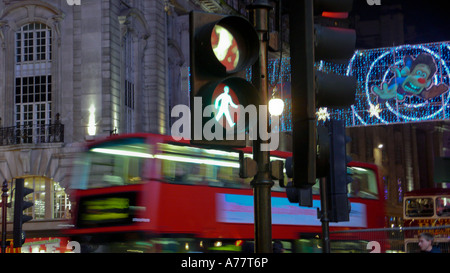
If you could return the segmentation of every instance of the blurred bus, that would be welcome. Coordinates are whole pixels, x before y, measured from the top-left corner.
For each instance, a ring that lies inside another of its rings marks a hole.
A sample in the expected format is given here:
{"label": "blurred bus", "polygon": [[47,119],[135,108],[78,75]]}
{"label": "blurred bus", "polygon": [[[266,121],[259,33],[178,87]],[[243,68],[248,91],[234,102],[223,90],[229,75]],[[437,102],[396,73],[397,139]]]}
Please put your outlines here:
{"label": "blurred bus", "polygon": [[441,252],[450,253],[450,189],[436,188],[434,189],[425,189],[417,190],[405,193],[404,200],[404,227],[407,228],[405,232],[405,252],[420,252],[420,249],[418,245],[418,236],[425,231],[434,235],[434,244],[441,249]]}
{"label": "blurred bus", "polygon": [[[171,136],[138,133],[134,134],[113,136],[103,140],[88,143],[73,168],[71,187],[73,226],[66,233],[81,244],[82,252],[204,252],[227,251],[251,251],[254,234],[253,192],[250,184],[251,180],[239,178],[239,158],[237,149],[230,152],[190,146],[189,141],[174,141]],[[284,252],[321,252],[321,223],[317,216],[317,210],[320,206],[319,188],[317,184],[313,188],[314,199],[312,208],[302,207],[288,202],[284,188],[276,180],[272,190],[272,230],[273,240],[280,240]],[[376,165],[353,162],[348,165],[355,181],[349,185],[349,195],[352,209],[349,222],[331,223],[331,230],[374,228],[385,227],[384,197]],[[356,246],[365,250],[367,242],[354,241],[347,239],[331,244],[341,250]],[[292,153],[273,151],[270,159],[285,160]],[[245,156],[251,156],[251,148],[244,148]]]}

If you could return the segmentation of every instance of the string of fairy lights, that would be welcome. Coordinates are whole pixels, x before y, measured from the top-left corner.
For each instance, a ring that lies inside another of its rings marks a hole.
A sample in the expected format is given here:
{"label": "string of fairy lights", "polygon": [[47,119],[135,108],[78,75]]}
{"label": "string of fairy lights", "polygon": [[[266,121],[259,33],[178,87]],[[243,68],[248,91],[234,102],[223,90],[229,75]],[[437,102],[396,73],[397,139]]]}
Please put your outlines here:
{"label": "string of fairy lights", "polygon": [[[355,94],[355,103],[350,107],[342,109],[321,108],[316,111],[318,122],[333,119],[344,120],[347,127],[351,127],[390,124],[412,122],[430,121],[450,119],[450,92],[447,91],[440,95],[430,99],[424,99],[418,96],[407,96],[404,100],[390,99],[385,101],[381,100],[372,90],[374,86],[380,86],[395,76],[392,68],[396,67],[400,69],[404,66],[404,60],[407,55],[414,58],[423,53],[431,55],[434,59],[437,69],[432,80],[434,85],[443,84],[450,87],[450,41],[433,43],[413,45],[407,45],[356,51],[347,64],[337,64],[322,61],[315,64],[316,68],[321,71],[355,76],[357,80],[357,88]],[[279,128],[271,128],[282,132],[292,131],[291,72],[290,57],[280,58],[268,61],[269,81],[269,94],[277,93],[284,102],[284,110],[280,118]],[[247,69],[247,80],[251,80],[251,69]]]}
{"label": "string of fairy lights", "polygon": [[[433,85],[444,84],[449,87],[450,63],[450,42],[441,42],[428,44],[410,45],[404,45],[392,47],[357,51],[347,64],[336,64],[325,62],[316,62],[316,68],[322,71],[345,75],[354,75],[357,79],[355,102],[350,108],[338,109],[322,108],[317,110],[317,116],[319,121],[330,119],[337,119],[344,120],[347,127],[376,125],[398,123],[428,121],[450,119],[450,92],[447,91],[433,98],[425,99],[419,96],[406,96],[402,101],[395,98],[387,100],[382,100],[373,91],[373,86],[380,86],[396,76],[393,68],[403,69],[406,55],[414,58],[423,53],[431,55],[434,59],[437,69],[432,79]],[[276,88],[285,104],[285,109],[280,119],[280,131],[292,131],[291,115],[290,58],[270,60],[268,66],[270,88]]]}

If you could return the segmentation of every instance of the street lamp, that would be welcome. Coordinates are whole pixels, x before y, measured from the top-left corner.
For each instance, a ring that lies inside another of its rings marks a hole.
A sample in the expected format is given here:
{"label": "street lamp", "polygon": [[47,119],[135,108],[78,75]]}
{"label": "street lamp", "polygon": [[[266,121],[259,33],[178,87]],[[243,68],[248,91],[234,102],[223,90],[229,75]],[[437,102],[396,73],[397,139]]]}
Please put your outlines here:
{"label": "street lamp", "polygon": [[272,116],[278,116],[282,114],[284,107],[284,101],[279,98],[272,98],[269,102],[269,111]]}
{"label": "street lamp", "polygon": [[272,97],[268,104],[269,109],[269,113],[273,116],[280,116],[282,113],[284,109],[284,104],[283,100],[276,95],[277,91],[277,86],[275,86],[273,90]]}

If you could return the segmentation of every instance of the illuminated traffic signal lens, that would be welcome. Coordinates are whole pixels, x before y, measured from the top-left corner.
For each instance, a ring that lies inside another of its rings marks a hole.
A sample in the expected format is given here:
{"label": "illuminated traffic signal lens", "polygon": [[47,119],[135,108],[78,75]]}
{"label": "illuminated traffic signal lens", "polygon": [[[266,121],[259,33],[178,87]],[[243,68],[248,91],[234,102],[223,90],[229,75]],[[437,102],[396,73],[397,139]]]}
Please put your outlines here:
{"label": "illuminated traffic signal lens", "polygon": [[234,90],[227,85],[220,83],[216,88],[213,93],[212,100],[212,105],[214,105],[214,113],[216,121],[223,127],[227,129],[231,128],[235,126],[240,114],[238,106],[239,104],[239,100]]}
{"label": "illuminated traffic signal lens", "polygon": [[229,30],[224,27],[220,25],[215,25],[212,32],[211,37],[211,43],[214,54],[221,64],[225,66],[227,72],[235,70],[237,68],[239,60],[239,50],[238,45],[236,40]]}

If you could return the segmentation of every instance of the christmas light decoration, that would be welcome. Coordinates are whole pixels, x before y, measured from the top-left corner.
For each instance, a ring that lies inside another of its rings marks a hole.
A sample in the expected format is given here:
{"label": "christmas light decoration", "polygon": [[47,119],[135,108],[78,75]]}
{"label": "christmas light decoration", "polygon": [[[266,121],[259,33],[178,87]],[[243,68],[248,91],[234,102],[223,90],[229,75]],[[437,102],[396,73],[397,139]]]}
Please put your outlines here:
{"label": "christmas light decoration", "polygon": [[[372,91],[375,86],[382,87],[382,83],[387,83],[390,79],[395,78],[395,69],[402,70],[405,66],[405,57],[410,56],[413,60],[422,54],[431,55],[436,65],[436,71],[431,81],[432,85],[450,86],[450,41],[424,44],[412,45],[404,45],[386,48],[381,48],[366,50],[357,50],[348,63],[338,65],[324,61],[316,62],[316,68],[321,71],[347,75],[355,75],[358,80],[355,104],[345,109],[337,109],[327,108],[325,112],[318,112],[318,119],[340,119],[345,121],[346,127],[364,126],[386,124],[413,122],[430,121],[450,119],[450,94],[448,90],[433,98],[425,99],[419,96],[406,96],[401,100],[394,98],[382,101],[379,96]],[[269,77],[269,85],[277,87],[280,97],[284,102],[285,107],[280,119],[279,131],[291,131],[291,111],[290,58],[270,60],[268,65]],[[251,69],[247,73],[247,80],[251,81]]]}
{"label": "christmas light decoration", "polygon": [[[418,96],[406,96],[403,101],[394,98],[382,102],[372,90],[374,86],[378,86],[396,76],[393,67],[401,70],[404,66],[403,62],[406,56],[411,56],[414,60],[419,55],[424,53],[432,56],[436,65],[436,72],[432,79],[432,84],[449,86],[450,64],[450,44],[446,42],[414,45],[404,45],[395,47],[356,51],[348,64],[338,65],[322,61],[315,64],[320,71],[356,76],[358,81],[355,104],[346,109],[327,109],[327,118],[344,120],[347,127],[426,121],[450,119],[450,95],[448,90],[440,95],[430,99],[424,99]],[[285,101],[286,109],[281,117],[280,127],[281,131],[287,131],[291,128],[290,121],[290,65],[289,58],[284,58],[281,62],[281,69],[278,73],[279,59],[269,62],[269,82],[273,85],[278,84],[282,81],[275,83],[276,75],[280,72],[280,77],[284,83],[282,97]],[[325,118],[323,110],[318,112],[318,118]]]}

